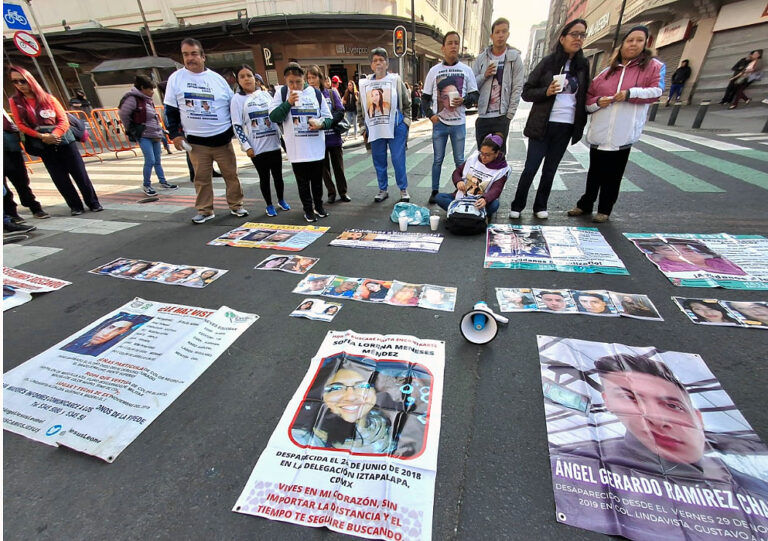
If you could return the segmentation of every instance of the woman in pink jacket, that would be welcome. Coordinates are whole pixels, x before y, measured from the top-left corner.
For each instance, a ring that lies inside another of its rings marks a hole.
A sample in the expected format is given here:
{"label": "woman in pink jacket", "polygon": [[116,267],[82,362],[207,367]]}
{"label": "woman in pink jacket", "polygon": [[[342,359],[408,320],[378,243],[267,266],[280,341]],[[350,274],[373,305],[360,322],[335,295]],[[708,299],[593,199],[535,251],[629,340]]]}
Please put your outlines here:
{"label": "woman in pink jacket", "polygon": [[646,47],[648,40],[648,29],[644,26],[636,26],[625,35],[619,49],[615,52],[610,65],[593,79],[587,94],[586,109],[591,115],[586,139],[590,146],[590,164],[585,191],[574,208],[568,211],[569,217],[592,213],[593,206],[599,195],[598,211],[591,221],[601,223],[608,220],[619,193],[620,184],[628,159],[631,147],[639,138],[646,120],[648,105],[658,100],[663,92],[666,67]]}

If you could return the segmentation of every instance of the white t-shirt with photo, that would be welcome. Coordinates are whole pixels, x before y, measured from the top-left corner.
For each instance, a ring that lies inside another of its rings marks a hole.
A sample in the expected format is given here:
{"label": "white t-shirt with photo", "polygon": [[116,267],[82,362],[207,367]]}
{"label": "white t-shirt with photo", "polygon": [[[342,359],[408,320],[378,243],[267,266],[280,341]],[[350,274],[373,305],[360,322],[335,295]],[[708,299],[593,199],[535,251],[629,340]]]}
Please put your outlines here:
{"label": "white t-shirt with photo", "polygon": [[[317,118],[322,119],[331,118],[331,113],[324,97],[318,101],[316,89],[308,85],[301,93],[298,101],[291,108],[282,125],[283,136],[289,161],[293,163],[309,162],[323,160],[325,156],[325,134],[323,130],[310,130],[309,118]],[[269,109],[271,112],[283,103],[282,94],[278,91],[275,95]]]}
{"label": "white t-shirt with photo", "polygon": [[487,106],[486,111],[477,115],[481,118],[488,118],[500,116],[503,75],[504,71],[506,56],[506,51],[498,56],[490,54],[490,61],[496,64],[497,68],[496,74],[491,77],[491,85],[490,94]]}
{"label": "white t-shirt with photo", "polygon": [[361,105],[368,134],[368,141],[371,142],[380,139],[393,139],[398,107],[398,91],[399,76],[389,73],[382,79],[367,78],[359,80]]}
{"label": "white t-shirt with photo", "polygon": [[566,79],[562,92],[555,95],[555,101],[549,117],[549,121],[558,123],[573,124],[575,119],[576,103],[576,94],[579,85],[577,76],[568,72],[571,60],[567,60],[562,72],[567,74]]}
{"label": "white t-shirt with photo", "polygon": [[210,137],[223,133],[231,127],[230,104],[233,93],[226,81],[222,76],[208,69],[200,73],[195,73],[183,68],[171,74],[168,81],[164,103],[180,110],[183,130],[187,134],[202,137]]}
{"label": "white t-shirt with photo", "polygon": [[449,91],[457,91],[460,97],[464,98],[470,93],[478,90],[476,80],[472,69],[461,61],[451,66],[441,63],[434,66],[429,71],[424,84],[424,93],[432,96],[432,109],[438,116],[441,122],[448,125],[461,125],[466,123],[465,108],[463,104],[455,108],[450,107]]}
{"label": "white t-shirt with photo", "polygon": [[464,165],[462,179],[465,184],[465,192],[457,191],[454,199],[461,199],[467,196],[472,196],[479,197],[485,194],[494,182],[502,178],[510,173],[509,166],[499,169],[493,169],[489,168],[482,163],[479,158],[479,151],[475,150],[467,159]]}
{"label": "white t-shirt with photo", "polygon": [[[249,95],[235,94],[232,99],[230,109],[233,124],[237,136],[240,141],[242,150],[247,151],[250,147],[256,155],[266,152],[280,149],[279,137],[277,126],[269,120],[269,109],[273,99],[269,93],[262,90],[258,90]],[[242,141],[240,129],[245,136],[246,141]]]}

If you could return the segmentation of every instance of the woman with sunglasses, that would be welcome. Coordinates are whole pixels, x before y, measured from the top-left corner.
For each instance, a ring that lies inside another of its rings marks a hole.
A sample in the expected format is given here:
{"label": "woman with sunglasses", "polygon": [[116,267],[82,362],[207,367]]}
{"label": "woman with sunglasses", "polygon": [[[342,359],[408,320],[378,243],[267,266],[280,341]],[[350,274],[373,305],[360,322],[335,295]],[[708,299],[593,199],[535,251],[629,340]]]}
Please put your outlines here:
{"label": "woman with sunglasses", "polygon": [[577,143],[581,139],[587,116],[585,108],[587,89],[589,85],[589,64],[582,51],[582,45],[586,36],[587,24],[583,19],[575,19],[564,26],[554,52],[545,58],[534,68],[523,87],[522,99],[533,103],[523,134],[529,139],[526,160],[511,207],[510,219],[517,219],[526,205],[529,189],[543,160],[542,174],[533,207],[534,215],[540,219],[548,219],[548,200],[556,171],[568,145]]}
{"label": "woman with sunglasses", "polygon": [[[9,100],[12,114],[20,130],[26,137],[24,146],[28,153],[40,156],[53,182],[69,207],[73,216],[81,215],[84,211],[84,202],[92,212],[98,212],[103,210],[87,172],[74,137],[71,132],[67,114],[58,100],[43,90],[33,76],[25,69],[18,67],[10,67],[9,76],[17,92]],[[73,178],[82,196],[82,200],[69,177]]]}

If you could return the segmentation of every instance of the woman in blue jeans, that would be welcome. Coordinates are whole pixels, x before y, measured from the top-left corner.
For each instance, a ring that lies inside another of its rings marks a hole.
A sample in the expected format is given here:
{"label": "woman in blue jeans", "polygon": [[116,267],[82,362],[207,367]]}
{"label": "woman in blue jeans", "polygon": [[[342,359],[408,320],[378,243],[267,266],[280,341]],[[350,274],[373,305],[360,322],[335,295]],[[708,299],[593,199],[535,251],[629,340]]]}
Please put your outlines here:
{"label": "woman in blue jeans", "polygon": [[161,141],[165,136],[153,100],[153,96],[156,85],[148,76],[138,75],[135,80],[134,87],[120,99],[119,115],[127,133],[138,142],[144,157],[143,180],[143,192],[150,197],[158,194],[151,186],[151,175],[154,168],[161,186],[166,189],[174,189],[178,187],[167,182],[161,165],[162,147]]}

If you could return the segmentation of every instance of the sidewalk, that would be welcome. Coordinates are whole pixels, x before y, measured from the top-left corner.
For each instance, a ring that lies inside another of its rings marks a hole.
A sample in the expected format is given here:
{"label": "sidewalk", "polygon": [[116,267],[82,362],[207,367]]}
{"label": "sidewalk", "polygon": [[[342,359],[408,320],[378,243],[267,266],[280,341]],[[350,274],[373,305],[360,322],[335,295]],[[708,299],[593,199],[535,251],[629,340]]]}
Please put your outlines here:
{"label": "sidewalk", "polygon": [[[759,99],[753,100],[747,105],[742,104],[736,109],[728,109],[728,106],[715,103],[710,104],[700,129],[694,131],[760,133],[768,119],[768,105],[761,103]],[[674,126],[672,128],[687,130],[691,130],[699,108],[699,101],[693,104],[681,106]],[[648,126],[665,127],[675,106],[665,107],[666,96],[660,105],[654,122],[648,122]]]}

